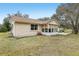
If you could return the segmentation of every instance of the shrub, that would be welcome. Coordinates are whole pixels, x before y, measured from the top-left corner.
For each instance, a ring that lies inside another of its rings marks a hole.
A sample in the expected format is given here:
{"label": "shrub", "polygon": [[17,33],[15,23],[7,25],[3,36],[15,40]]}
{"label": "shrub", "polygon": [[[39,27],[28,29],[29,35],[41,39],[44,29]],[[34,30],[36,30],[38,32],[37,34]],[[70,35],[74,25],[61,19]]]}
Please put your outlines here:
{"label": "shrub", "polygon": [[1,26],[0,31],[1,32],[7,32],[7,28],[5,26]]}
{"label": "shrub", "polygon": [[37,35],[42,35],[42,33],[40,32],[38,32]]}

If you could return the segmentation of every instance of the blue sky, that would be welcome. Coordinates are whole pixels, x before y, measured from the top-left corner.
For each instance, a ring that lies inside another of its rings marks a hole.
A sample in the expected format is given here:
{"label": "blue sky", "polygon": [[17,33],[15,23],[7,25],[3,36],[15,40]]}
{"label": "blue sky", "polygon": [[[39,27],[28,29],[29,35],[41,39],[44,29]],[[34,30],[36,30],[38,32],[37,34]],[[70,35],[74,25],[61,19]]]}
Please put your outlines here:
{"label": "blue sky", "polygon": [[28,14],[30,17],[31,18],[38,19],[36,18],[48,17],[54,14],[55,14],[56,8],[57,8],[59,4],[57,3],[0,3],[0,23],[2,23],[4,17],[8,14],[13,14],[17,12],[18,11],[19,11],[24,14]]}

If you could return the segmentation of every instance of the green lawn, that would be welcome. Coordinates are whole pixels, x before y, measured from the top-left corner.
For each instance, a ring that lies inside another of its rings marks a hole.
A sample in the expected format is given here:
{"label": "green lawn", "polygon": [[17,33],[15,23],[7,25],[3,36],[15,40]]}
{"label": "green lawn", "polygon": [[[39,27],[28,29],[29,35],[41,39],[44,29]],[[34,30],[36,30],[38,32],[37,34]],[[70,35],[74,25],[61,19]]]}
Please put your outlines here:
{"label": "green lawn", "polygon": [[78,35],[70,34],[72,35],[62,36],[36,36],[21,38],[18,39],[10,37],[8,33],[0,33],[0,55],[7,55],[16,56],[20,56],[24,55],[22,56],[27,55],[29,56],[32,55],[34,56],[39,55],[37,56],[42,55],[40,56],[44,55],[47,56],[45,55],[50,55],[48,56],[53,55],[79,55],[79,33]]}

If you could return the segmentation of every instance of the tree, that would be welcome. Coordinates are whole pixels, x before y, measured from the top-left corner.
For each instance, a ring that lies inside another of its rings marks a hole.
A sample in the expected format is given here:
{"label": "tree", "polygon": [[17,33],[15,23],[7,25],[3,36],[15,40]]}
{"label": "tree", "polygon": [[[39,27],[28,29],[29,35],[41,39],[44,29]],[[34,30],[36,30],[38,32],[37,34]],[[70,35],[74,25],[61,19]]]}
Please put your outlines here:
{"label": "tree", "polygon": [[24,14],[23,17],[28,19],[29,17],[29,15],[28,14]]}
{"label": "tree", "polygon": [[11,29],[9,21],[9,17],[5,17],[7,18],[4,18],[3,22],[2,27],[6,28],[5,31],[10,31]]}
{"label": "tree", "polygon": [[71,3],[66,3],[68,4],[62,4],[57,8],[56,13],[61,16],[64,16],[66,21],[68,21],[71,27],[72,27],[73,33],[78,34],[79,21],[79,4],[77,3],[78,4],[74,3],[75,4]]}
{"label": "tree", "polygon": [[50,20],[50,17],[44,17],[42,18],[37,19],[43,21]]}
{"label": "tree", "polygon": [[6,27],[2,25],[1,27],[0,25],[0,32],[7,32],[7,28]]}
{"label": "tree", "polygon": [[51,19],[54,19],[59,20],[59,18],[57,14],[55,14],[51,16]]}
{"label": "tree", "polygon": [[17,16],[22,17],[22,13],[21,15],[20,11],[17,11],[17,13],[13,15]]}

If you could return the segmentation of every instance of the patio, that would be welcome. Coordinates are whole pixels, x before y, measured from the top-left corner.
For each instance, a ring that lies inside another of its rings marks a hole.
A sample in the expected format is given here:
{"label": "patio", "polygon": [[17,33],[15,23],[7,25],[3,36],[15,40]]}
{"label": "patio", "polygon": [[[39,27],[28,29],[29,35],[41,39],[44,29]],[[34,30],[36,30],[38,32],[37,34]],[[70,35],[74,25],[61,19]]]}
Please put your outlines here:
{"label": "patio", "polygon": [[50,35],[48,36],[53,35],[67,35],[71,33],[58,32],[42,32],[43,35]]}

